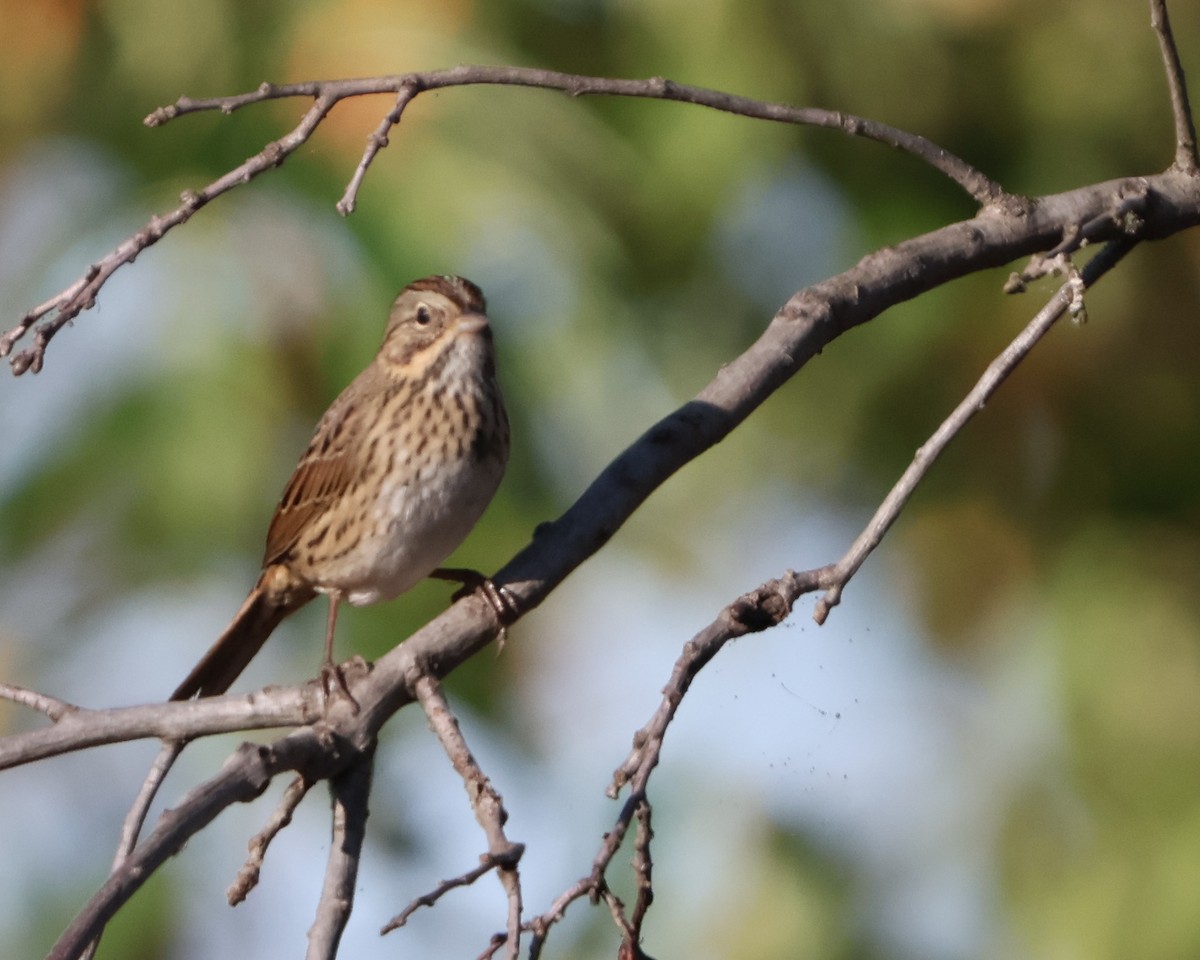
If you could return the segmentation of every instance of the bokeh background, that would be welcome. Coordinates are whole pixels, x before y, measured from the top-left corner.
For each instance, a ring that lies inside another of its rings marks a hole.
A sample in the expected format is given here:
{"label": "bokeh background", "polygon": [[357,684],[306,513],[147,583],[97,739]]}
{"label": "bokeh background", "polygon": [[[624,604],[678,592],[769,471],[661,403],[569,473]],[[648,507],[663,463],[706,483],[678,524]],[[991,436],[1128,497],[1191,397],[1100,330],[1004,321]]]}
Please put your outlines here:
{"label": "bokeh background", "polygon": [[[965,196],[914,159],[830,132],[767,125],[672,104],[583,99],[520,89],[466,88],[421,97],[372,169],[353,217],[333,207],[389,97],[343,105],[286,166],[224,197],[116,276],[92,309],[54,342],[41,376],[0,377],[0,677],[94,707],[161,699],[220,631],[254,579],[269,513],[319,413],[375,350],[395,290],[429,272],[462,272],[488,292],[516,437],[514,460],[496,502],[456,559],[492,571],[526,543],[536,523],[557,516],[610,458],[753,340],[785,297],[879,247],[973,213]],[[1200,349],[1196,235],[1141,248],[1089,296],[1090,323],[1058,328],[945,456],[822,629],[803,603],[784,627],[731,645],[703,674],[683,706],[654,779],[656,895],[644,946],[651,955],[702,958],[1171,958],[1200,956]],[[1041,193],[1163,168],[1173,156],[1167,93],[1145,2],[1018,0],[446,0],[209,0],[0,0],[0,325],[7,327],[147,220],[289,129],[304,104],[282,102],[145,129],[140,118],[180,95],[226,95],[274,81],[399,72],[485,61],[621,76],[659,75],[772,100],[845,109],[930,136],[1018,192]],[[502,656],[481,655],[449,683],[475,753],[506,798],[532,912],[584,873],[618,807],[602,793],[634,730],[650,716],[680,645],[732,598],[770,577],[838,557],[924,439],[1053,287],[1005,298],[999,270],[954,283],[838,340],[727,441],[668,482],[603,550],[515,629]],[[410,710],[386,729],[347,957],[475,957],[504,921],[501,889],[490,877],[381,941],[376,930],[414,896],[473,865],[484,846],[460,786],[419,716]],[[318,790],[272,849],[251,900],[230,911],[222,895],[284,784],[253,805],[229,812],[141,892],[110,928],[102,958],[297,957],[303,950],[328,846],[328,806]],[[0,939],[7,957],[39,957],[105,874],[119,822],[155,747],[136,743],[0,775]],[[375,657],[444,606],[448,588],[431,583],[396,602],[341,618],[340,650]],[[324,612],[317,605],[282,628],[238,686],[303,680],[316,668]],[[553,957],[612,957],[617,940],[606,911],[577,904],[549,942]],[[168,803],[235,746],[234,738],[195,744],[166,786]],[[1186,68],[1200,78],[1200,7],[1172,3]],[[25,729],[39,719],[0,704],[0,730]],[[623,853],[612,872],[617,891],[629,891]]]}

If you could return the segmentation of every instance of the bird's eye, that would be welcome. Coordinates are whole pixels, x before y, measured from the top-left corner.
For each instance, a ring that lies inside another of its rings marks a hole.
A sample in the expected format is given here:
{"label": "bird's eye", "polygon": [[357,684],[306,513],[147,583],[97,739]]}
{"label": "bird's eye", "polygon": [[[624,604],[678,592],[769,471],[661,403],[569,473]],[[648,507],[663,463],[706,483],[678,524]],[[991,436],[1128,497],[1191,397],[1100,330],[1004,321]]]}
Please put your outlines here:
{"label": "bird's eye", "polygon": [[421,326],[428,325],[431,321],[432,317],[428,306],[422,303],[418,307],[415,316],[416,323]]}

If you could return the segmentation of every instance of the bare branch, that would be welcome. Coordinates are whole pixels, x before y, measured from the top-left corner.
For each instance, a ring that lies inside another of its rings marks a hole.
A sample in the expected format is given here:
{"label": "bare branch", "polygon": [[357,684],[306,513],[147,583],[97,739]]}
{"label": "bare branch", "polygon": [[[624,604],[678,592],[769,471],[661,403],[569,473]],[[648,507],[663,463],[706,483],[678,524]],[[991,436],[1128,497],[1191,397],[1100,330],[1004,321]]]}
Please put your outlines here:
{"label": "bare branch", "polygon": [[141,252],[157,242],[169,231],[187,222],[195,212],[220,195],[272,168],[278,166],[310,136],[336,101],[319,96],[295,129],[272,143],[240,165],[198,191],[184,191],[180,205],[166,215],[152,217],[144,227],[89,267],[82,278],[26,314],[15,327],[0,337],[0,357],[8,356],[14,345],[42,318],[55,313],[37,327],[33,346],[14,354],[10,362],[14,376],[30,370],[36,374],[42,369],[46,349],[57,332],[79,314],[94,305],[96,295],[116,270],[134,261]]}
{"label": "bare branch", "polygon": [[1067,309],[1077,314],[1082,308],[1082,293],[1119,262],[1136,243],[1126,240],[1118,240],[1111,243],[1089,262],[1079,275],[1071,277],[999,356],[990,364],[981,378],[963,400],[917,452],[913,460],[849,550],[829,571],[832,583],[816,606],[813,617],[818,624],[824,623],[831,609],[839,603],[845,585],[879,544],[922,479],[949,443],[978,411]]}
{"label": "bare branch", "polygon": [[[431,727],[463,781],[478,822],[485,832],[489,847],[484,863],[489,866],[495,865],[509,904],[507,923],[507,956],[516,960],[520,947],[522,898],[518,867],[525,846],[509,841],[503,828],[508,815],[501,797],[479,766],[463,737],[457,719],[452,712],[436,678],[428,673],[418,677],[413,685],[413,691],[423,708]],[[394,929],[393,923],[388,923],[383,932]]]}
{"label": "bare branch", "polygon": [[403,85],[400,90],[394,107],[384,118],[370,137],[364,153],[341,198],[336,205],[338,212],[345,216],[353,212],[356,206],[357,195],[369,167],[378,153],[389,144],[388,135],[391,129],[399,123],[403,112],[419,91],[414,85]]}
{"label": "bare branch", "polygon": [[0,683],[0,698],[22,705],[44,714],[57,724],[66,717],[82,709],[75,705],[54,697],[12,684]]}
{"label": "bare branch", "polygon": [[[140,789],[124,819],[110,871],[110,876],[119,871],[135,847],[150,807],[167,774],[186,745],[185,741],[168,741],[163,744],[144,780]],[[93,960],[101,939],[99,933],[88,945],[79,960]]]}
{"label": "bare branch", "polygon": [[289,785],[274,812],[263,829],[248,842],[249,856],[234,881],[227,891],[227,900],[230,906],[235,906],[243,901],[258,882],[265,855],[273,839],[291,823],[295,810],[314,784],[298,775]]}
{"label": "bare branch", "polygon": [[265,83],[251,93],[207,99],[180,98],[173,106],[160,108],[145,119],[148,125],[156,126],[187,113],[212,110],[228,113],[252,103],[294,97],[332,97],[336,99],[383,93],[399,93],[392,123],[385,122],[372,134],[364,159],[365,166],[382,145],[378,141],[398,119],[407,103],[423,92],[459,86],[478,85],[520,86],[560,91],[575,96],[615,96],[664,100],[697,105],[749,118],[791,124],[835,128],[849,135],[880,142],[915,156],[950,178],[981,205],[1003,202],[1008,196],[1001,186],[964,161],[923,137],[867,119],[841,112],[762,101],[707,88],[678,83],[662,77],[639,79],[594,77],[526,67],[461,65],[442,70],[375,77],[276,85]]}
{"label": "bare branch", "polygon": [[374,752],[373,748],[363,754],[344,772],[335,777],[330,784],[334,802],[331,844],[324,883],[314,922],[308,933],[309,942],[305,960],[334,960],[340,940],[352,910],[356,881],[367,820]]}
{"label": "bare branch", "polygon": [[[460,887],[471,885],[498,865],[490,855],[485,854],[480,859],[480,865],[456,877],[442,881],[431,891],[415,898],[401,911],[388,921],[380,930],[380,936],[385,935],[405,925],[410,917],[421,907],[432,907],[444,896],[451,891]],[[499,936],[498,943],[503,944],[507,938],[503,936]]]}
{"label": "bare branch", "polygon": [[614,923],[622,935],[622,945],[635,942],[632,931],[632,927],[626,915],[623,901],[611,890],[606,881],[602,880],[596,887],[593,895],[595,900],[602,900],[608,907]]}
{"label": "bare branch", "polygon": [[[694,678],[728,641],[749,633],[763,631],[787,619],[798,597],[826,585],[827,567],[799,574],[789,571],[784,576],[764,584],[729,604],[709,626],[692,638],[684,648],[663,691],[663,698],[652,719],[634,735],[632,752],[615,773],[606,794],[615,798],[622,787],[629,783],[632,789],[613,827],[603,837],[590,872],[558,896],[548,909],[527,925],[534,932],[530,950],[531,959],[539,956],[551,927],[562,919],[571,904],[584,897],[605,898],[626,941],[623,947],[630,956],[641,956],[639,944],[642,922],[653,898],[649,845],[651,839],[650,808],[645,791],[652,771],[657,766],[666,731]],[[633,864],[639,892],[632,920],[625,919],[623,909],[608,890],[605,875],[635,818],[639,819]]]}
{"label": "bare branch", "polygon": [[313,781],[333,777],[357,759],[359,753],[325,727],[316,726],[299,729],[271,745],[243,744],[213,778],[189,791],[175,807],[164,812],[151,832],[106,880],[60,937],[48,955],[48,960],[74,960],[101,932],[110,918],[170,856],[178,852],[188,840],[210,823],[225,808],[236,802],[249,802],[260,795],[278,773],[296,771]]}
{"label": "bare branch", "polygon": [[825,586],[826,568],[821,568],[800,574],[790,571],[740,597],[724,608],[712,623],[686,643],[673,668],[671,676],[664,688],[662,701],[650,721],[634,734],[632,752],[616,771],[606,793],[613,799],[626,784],[632,783],[635,794],[644,787],[659,758],[665,733],[693,680],[727,642],[750,633],[769,629],[786,619],[798,597]]}
{"label": "bare branch", "polygon": [[1200,174],[1200,157],[1198,157],[1195,127],[1189,100],[1184,72],[1168,15],[1166,0],[1150,0],[1151,22],[1158,39],[1169,87],[1175,127],[1176,148],[1174,163],[1175,168],[1190,175]]}
{"label": "bare branch", "polygon": [[596,902],[602,899],[607,903],[614,920],[626,941],[637,941],[634,929],[624,912],[624,906],[608,887],[605,873],[623,842],[634,816],[647,803],[643,789],[653,765],[639,772],[639,778],[611,830],[605,834],[589,874],[579,879],[555,899],[547,911],[531,920],[526,927],[533,932],[530,947],[530,960],[536,960],[540,955],[551,928],[564,917],[571,904],[585,896]]}
{"label": "bare branch", "polygon": [[640,942],[644,920],[654,898],[652,878],[653,868],[653,861],[651,853],[651,843],[653,838],[652,819],[652,808],[648,800],[644,797],[635,814],[638,822],[638,826],[635,838],[635,853],[632,861],[637,889],[637,897],[631,919],[632,935],[632,942],[635,947]]}
{"label": "bare branch", "polygon": [[40,694],[5,685],[0,694],[17,701],[16,692],[54,708],[59,714],[53,726],[0,737],[0,770],[53,756],[101,745],[146,738],[165,740],[184,740],[220,733],[310,724],[322,715],[321,704],[314,687],[276,688],[266,693],[98,710],[74,707]]}
{"label": "bare branch", "polygon": [[150,769],[124,821],[112,867],[114,871],[118,869],[136,845],[150,807],[167,774],[186,745],[184,741],[169,741],[163,744]]}
{"label": "bare branch", "polygon": [[38,325],[33,345],[11,357],[12,373],[40,372],[49,343],[61,328],[94,303],[96,296],[112,274],[218,196],[278,165],[307,140],[336,104],[346,98],[391,92],[398,95],[394,107],[370,136],[364,154],[336,208],[345,215],[354,209],[357,191],[373,158],[387,143],[387,132],[398,122],[407,104],[422,92],[456,86],[487,84],[555,89],[574,96],[601,95],[657,99],[693,104],[745,117],[783,123],[835,128],[849,135],[881,142],[918,157],[954,181],[982,206],[1002,207],[1014,212],[1024,209],[1025,202],[1011,195],[977,169],[927,139],[872,120],[839,112],[767,102],[656,78],[642,80],[590,77],[529,68],[462,65],[446,70],[367,78],[274,85],[265,83],[251,93],[202,100],[182,97],[173,105],[159,108],[145,118],[145,124],[154,128],[184,114],[215,109],[225,113],[266,100],[301,97],[315,100],[295,128],[198,192],[185,191],[178,207],[164,216],[152,216],[147,225],[87,269],[83,277],[26,314],[16,326],[0,337],[0,357],[6,356],[40,319],[55,314]]}

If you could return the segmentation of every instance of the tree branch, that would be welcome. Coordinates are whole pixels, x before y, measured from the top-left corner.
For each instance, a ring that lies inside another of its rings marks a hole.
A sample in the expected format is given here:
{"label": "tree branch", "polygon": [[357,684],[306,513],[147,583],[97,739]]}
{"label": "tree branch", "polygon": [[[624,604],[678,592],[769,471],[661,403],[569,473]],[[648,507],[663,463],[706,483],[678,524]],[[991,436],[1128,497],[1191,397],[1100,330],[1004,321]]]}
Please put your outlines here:
{"label": "tree branch", "polygon": [[315,686],[276,688],[264,693],[96,710],[77,707],[8,684],[0,684],[0,697],[32,705],[42,703],[59,714],[56,723],[52,726],[0,737],[0,770],[95,746],[148,738],[175,741],[220,733],[296,726],[314,722],[322,716],[322,705]]}
{"label": "tree branch", "polygon": [[281,165],[286,158],[308,139],[336,101],[319,96],[293,131],[273,142],[240,165],[198,191],[184,191],[179,207],[162,216],[152,216],[145,226],[88,268],[83,277],[23,316],[17,325],[0,338],[0,357],[5,357],[38,320],[52,313],[52,317],[38,326],[32,346],[14,355],[10,362],[13,374],[18,376],[30,369],[35,374],[42,370],[46,348],[55,335],[76,316],[94,305],[96,296],[108,280],[120,267],[133,262],[142,251],[156,243],[171,230],[187,222],[194,213],[220,195],[272,168]]}
{"label": "tree branch", "polygon": [[[917,157],[955,182],[982,206],[1003,201],[1009,196],[1000,186],[969,164],[921,136],[868,119],[836,111],[791,106],[676,82],[662,77],[639,79],[595,77],[534,68],[509,66],[460,65],[449,69],[384,76],[275,85],[266,82],[252,92],[233,96],[198,99],[182,97],[174,104],[157,109],[144,120],[148,126],[157,126],[188,113],[216,110],[228,113],[257,102],[296,97],[331,97],[336,100],[372,94],[397,93],[397,104],[369,139],[362,166],[387,143],[386,132],[398,122],[407,104],[423,92],[460,86],[481,85],[519,86],[559,91],[574,97],[611,96],[664,100],[701,106],[744,117],[782,123],[833,128],[850,135],[880,142]],[[353,209],[353,191],[348,191],[344,213]]]}
{"label": "tree branch", "polygon": [[[630,793],[613,826],[604,835],[589,873],[560,894],[546,911],[528,923],[533,935],[530,950],[531,960],[539,956],[551,928],[562,919],[572,903],[584,897],[605,898],[628,948],[640,954],[641,923],[652,899],[650,845],[650,809],[646,794],[649,777],[658,763],[665,734],[694,677],[730,639],[773,627],[787,618],[797,598],[822,584],[823,569],[800,574],[790,572],[737,599],[725,608],[712,623],[688,642],[677,660],[661,702],[651,720],[634,735],[634,746],[629,757],[615,772],[607,793],[613,799],[624,785],[630,784]],[[638,894],[633,920],[626,919],[623,908],[607,888],[606,873],[621,846],[635,817],[639,823],[634,862]]]}
{"label": "tree branch", "polygon": [[374,753],[374,745],[370,750],[358,756],[348,769],[331,779],[330,786],[333,799],[331,842],[325,878],[315,920],[310,930],[306,960],[334,960],[340,940],[352,910],[357,875],[365,833]]}
{"label": "tree branch", "polygon": [[632,861],[637,891],[637,897],[631,919],[631,936],[627,952],[641,954],[640,945],[643,923],[654,898],[652,878],[653,870],[653,861],[651,853],[651,843],[653,839],[652,816],[652,808],[648,799],[644,799],[637,809],[635,814],[638,824],[635,840],[635,853]]}
{"label": "tree branch", "polygon": [[79,711],[79,707],[66,701],[19,686],[0,682],[0,698],[27,707],[43,714],[56,723]]}
{"label": "tree branch", "polygon": [[730,640],[776,626],[789,616],[796,600],[805,594],[825,586],[828,568],[819,568],[799,574],[789,571],[779,578],[767,582],[738,598],[722,610],[715,620],[686,643],[663,690],[663,698],[651,719],[634,734],[632,752],[615,771],[606,794],[615,799],[626,784],[646,783],[659,758],[665,733],[696,676]]}
{"label": "tree branch", "polygon": [[974,387],[918,451],[913,460],[844,557],[829,569],[827,579],[833,580],[817,605],[813,617],[818,624],[824,623],[831,609],[839,603],[844,587],[882,540],[919,484],[949,443],[984,406],[988,400],[1064,312],[1081,313],[1083,292],[1120,261],[1136,245],[1132,240],[1117,240],[1109,244],[1077,274],[1073,274],[1021,332],[989,366]]}
{"label": "tree branch", "polygon": [[1200,174],[1200,158],[1197,154],[1196,133],[1183,69],[1167,11],[1166,0],[1150,0],[1151,23],[1157,37],[1167,77],[1174,119],[1176,146],[1174,164],[1175,168],[1190,175]]}
{"label": "tree branch", "polygon": [[267,824],[248,844],[248,858],[227,891],[227,901],[231,907],[243,902],[258,881],[267,850],[276,836],[291,823],[296,809],[314,784],[298,775],[289,785]]}
{"label": "tree branch", "polygon": [[[506,893],[509,907],[506,929],[507,955],[511,960],[516,960],[520,947],[522,897],[518,866],[525,845],[509,842],[503,828],[508,816],[501,797],[479,766],[463,737],[457,719],[452,712],[435,676],[424,674],[415,681],[413,688],[432,729],[464,783],[473,811],[488,840],[488,852],[482,860],[486,868],[495,867]],[[415,902],[386,925],[381,932],[385,933],[403,924],[419,903]],[[435,900],[450,889],[464,883],[451,881],[441,884]],[[487,870],[481,869],[464,875],[474,881]],[[417,898],[422,902],[433,902],[427,898]]]}
{"label": "tree branch", "polygon": [[[441,881],[433,890],[415,898],[401,911],[389,920],[380,930],[380,936],[385,935],[405,925],[410,917],[421,907],[432,907],[444,896],[451,891],[460,887],[471,885],[487,873],[496,868],[497,864],[490,856],[484,855],[477,866],[456,877]],[[507,940],[502,934],[498,941],[501,945]]]}
{"label": "tree branch", "polygon": [[227,807],[237,802],[248,802],[260,796],[275,775],[287,771],[302,773],[306,778],[316,780],[334,777],[358,755],[350,745],[339,742],[328,728],[320,725],[302,728],[270,746],[243,744],[213,778],[188,792],[175,808],[165,811],[150,834],[110,876],[71,923],[49,953],[47,960],[73,960],[100,934],[109,919],[163,863]]}
{"label": "tree branch", "polygon": [[553,89],[575,96],[619,96],[665,100],[697,105],[753,119],[838,129],[849,135],[881,142],[917,157],[954,181],[982,206],[995,206],[1019,213],[1025,201],[1012,196],[974,167],[923,137],[875,121],[835,111],[787,106],[678,83],[659,77],[642,80],[590,77],[532,68],[464,65],[444,70],[375,77],[278,85],[264,83],[252,93],[205,99],[182,97],[174,104],[157,109],[145,118],[145,125],[155,127],[188,113],[216,110],[226,113],[267,100],[300,97],[314,99],[294,130],[267,145],[264,149],[199,191],[185,191],[179,206],[164,216],[152,216],[147,225],[88,268],[83,277],[26,314],[16,326],[0,337],[0,357],[6,356],[41,318],[54,314],[37,327],[33,345],[11,357],[12,373],[41,372],[48,344],[62,327],[95,302],[95,297],[114,272],[217,197],[275,167],[306,142],[334,106],[343,99],[390,92],[398,94],[396,104],[370,136],[362,158],[336,208],[345,215],[354,209],[357,191],[373,158],[387,143],[388,130],[398,123],[406,106],[422,92],[453,87],[485,84]]}

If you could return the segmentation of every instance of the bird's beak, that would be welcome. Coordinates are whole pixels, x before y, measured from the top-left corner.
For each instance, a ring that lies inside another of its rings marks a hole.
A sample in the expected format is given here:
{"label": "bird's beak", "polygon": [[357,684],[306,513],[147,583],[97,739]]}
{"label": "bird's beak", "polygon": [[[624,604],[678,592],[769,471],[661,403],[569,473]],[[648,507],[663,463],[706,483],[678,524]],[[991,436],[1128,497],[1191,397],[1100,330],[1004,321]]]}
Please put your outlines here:
{"label": "bird's beak", "polygon": [[466,312],[458,320],[456,326],[459,331],[465,333],[478,333],[488,328],[489,324],[488,318],[485,314],[477,312]]}

